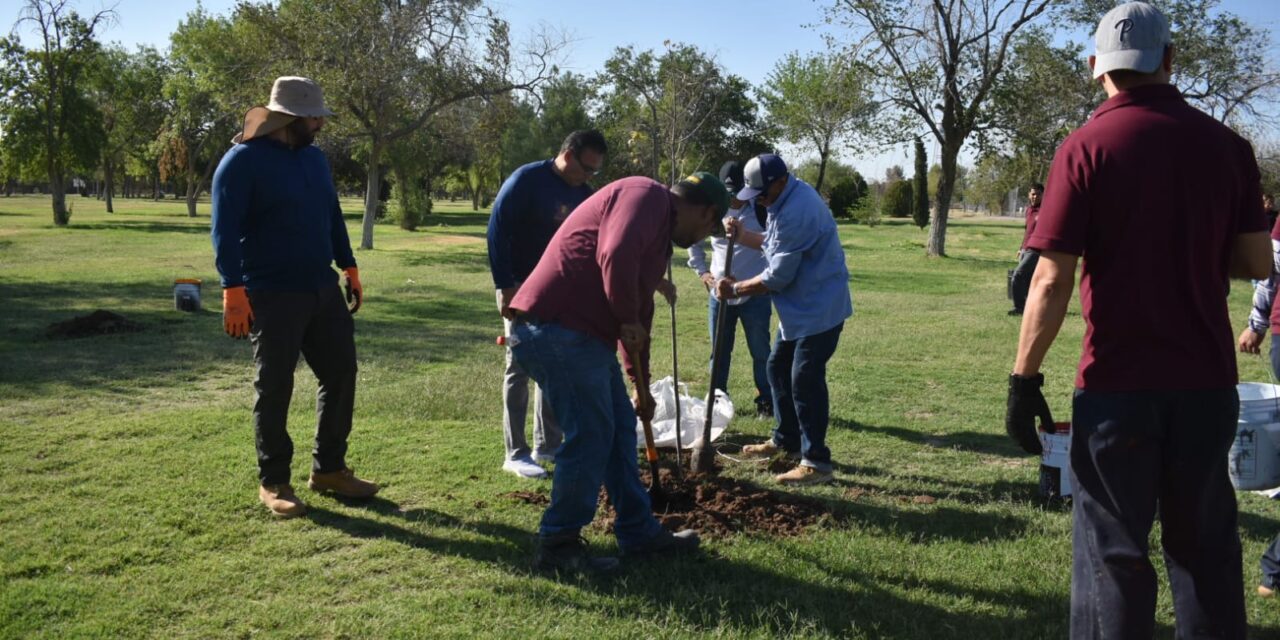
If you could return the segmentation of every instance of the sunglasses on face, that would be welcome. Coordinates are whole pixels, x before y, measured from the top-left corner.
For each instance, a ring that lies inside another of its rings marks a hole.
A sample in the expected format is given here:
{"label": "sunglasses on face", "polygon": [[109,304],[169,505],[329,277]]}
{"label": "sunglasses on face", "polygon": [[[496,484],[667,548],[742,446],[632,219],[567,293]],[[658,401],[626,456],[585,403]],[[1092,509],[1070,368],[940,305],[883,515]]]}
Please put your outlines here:
{"label": "sunglasses on face", "polygon": [[602,170],[602,165],[594,167],[589,166],[582,161],[580,154],[575,153],[573,157],[586,174],[593,177],[599,175]]}

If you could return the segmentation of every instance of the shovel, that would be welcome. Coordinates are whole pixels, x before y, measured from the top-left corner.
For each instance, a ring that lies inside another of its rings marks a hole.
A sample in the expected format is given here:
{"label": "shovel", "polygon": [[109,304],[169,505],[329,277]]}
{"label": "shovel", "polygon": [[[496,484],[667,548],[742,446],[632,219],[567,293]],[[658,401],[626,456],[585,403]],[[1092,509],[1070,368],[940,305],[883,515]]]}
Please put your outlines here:
{"label": "shovel", "polygon": [[[658,465],[658,455],[655,443],[651,421],[649,418],[642,418],[642,424],[645,441],[645,452],[651,475],[651,481],[647,489],[652,505],[660,503],[666,504],[665,494],[660,485]],[[637,388],[642,389],[647,393],[649,389],[648,381],[643,370],[643,366],[638,357],[634,361],[636,372]]]}
{"label": "shovel", "polygon": [[[705,404],[706,410],[704,424],[701,436],[695,444],[691,459],[691,471],[696,474],[715,474],[715,452],[711,442],[716,390],[713,383],[709,385],[707,400]],[[725,334],[727,315],[725,307],[729,302],[722,299],[717,310],[715,340],[713,346],[711,373],[711,381],[716,380],[723,363],[723,346],[725,342]],[[724,274],[732,274],[732,263],[734,252],[735,238],[730,234],[727,238],[727,244]]]}

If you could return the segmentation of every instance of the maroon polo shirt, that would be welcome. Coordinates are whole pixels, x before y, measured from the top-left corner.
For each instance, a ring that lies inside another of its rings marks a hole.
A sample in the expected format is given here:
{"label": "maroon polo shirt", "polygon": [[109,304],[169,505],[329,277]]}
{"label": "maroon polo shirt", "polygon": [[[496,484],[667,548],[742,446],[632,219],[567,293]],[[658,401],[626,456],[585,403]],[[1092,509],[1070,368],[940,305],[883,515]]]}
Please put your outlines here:
{"label": "maroon polo shirt", "polygon": [[1075,386],[1096,391],[1185,390],[1225,388],[1237,384],[1236,358],[1227,307],[1228,269],[1233,243],[1239,234],[1267,230],[1261,203],[1259,171],[1250,144],[1225,126],[1187,104],[1174,86],[1158,85],[1133,88],[1104,101],[1086,124],[1068,136],[1054,157],[1035,231],[1027,244],[1031,248],[1084,256],[1080,292],[1086,329]]}
{"label": "maroon polo shirt", "polygon": [[[1280,308],[1275,303],[1277,287],[1273,286],[1271,295],[1272,299],[1271,310],[1269,318],[1272,335],[1280,335]],[[1270,236],[1272,241],[1273,253],[1280,240],[1280,219],[1276,219],[1273,225]],[[1273,273],[1272,277],[1276,278],[1276,273],[1274,268],[1275,258],[1273,254]],[[1266,215],[1271,216],[1269,210]]]}
{"label": "maroon polo shirt", "polygon": [[[555,322],[567,328],[593,336],[610,345],[618,344],[622,324],[639,323],[650,330],[654,311],[654,294],[664,275],[672,250],[671,235],[675,212],[673,196],[667,187],[649,178],[630,177],[607,184],[582,203],[564,221],[533,270],[509,305],[544,322]],[[627,358],[627,369],[634,381],[634,368]],[[648,351],[644,355],[644,370],[648,372]]]}
{"label": "maroon polo shirt", "polygon": [[1027,243],[1034,232],[1037,223],[1037,219],[1039,212],[1039,206],[1033,206],[1029,205],[1025,210],[1024,214],[1025,222],[1025,226],[1024,237],[1020,248],[1027,249]]}

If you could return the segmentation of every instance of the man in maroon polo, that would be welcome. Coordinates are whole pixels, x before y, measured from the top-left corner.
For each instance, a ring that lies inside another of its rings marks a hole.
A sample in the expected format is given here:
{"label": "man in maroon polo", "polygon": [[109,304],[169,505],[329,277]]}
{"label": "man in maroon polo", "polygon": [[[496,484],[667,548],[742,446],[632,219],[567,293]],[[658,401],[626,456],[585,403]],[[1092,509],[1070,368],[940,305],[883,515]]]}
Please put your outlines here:
{"label": "man in maroon polo", "polygon": [[[729,204],[724,185],[710,173],[697,172],[670,188],[650,179],[635,176],[606,185],[576,208],[562,224],[534,269],[508,306],[512,329],[508,342],[520,366],[540,385],[558,420],[565,440],[557,453],[550,503],[541,520],[534,564],[539,570],[581,572],[606,571],[618,565],[617,559],[589,557],[579,531],[594,519],[600,487],[605,486],[616,513],[613,530],[623,555],[679,552],[696,548],[699,540],[693,531],[665,532],[653,516],[650,501],[640,480],[637,462],[636,417],[651,419],[655,403],[645,382],[649,379],[649,332],[654,311],[654,295],[663,280],[674,242],[685,249],[717,230]],[[629,398],[616,355],[620,345],[634,389],[634,400]]]}
{"label": "man in maroon polo", "polygon": [[1167,19],[1151,5],[1131,1],[1105,14],[1096,32],[1097,53],[1089,62],[1109,97],[1060,147],[1052,164],[1038,223],[1027,245],[1042,252],[1025,311],[1015,366],[1010,378],[1006,429],[1031,454],[1041,451],[1034,421],[1052,430],[1052,418],[1041,391],[1041,363],[1061,326],[1071,296],[1077,259],[1082,256],[1081,300],[1086,329],[1073,402],[1070,462],[1074,488],[1071,638],[1152,638],[1158,578],[1148,557],[1148,537],[1157,512],[1162,522],[1162,542],[1172,591],[1178,637],[1245,638],[1243,587],[1235,501],[1226,466],[1238,414],[1236,359],[1226,303],[1228,278],[1266,278],[1272,265],[1260,195],[1260,175],[1250,145],[1228,128],[1186,104],[1177,89],[1169,85],[1173,56]]}
{"label": "man in maroon polo", "polygon": [[1025,226],[1024,237],[1018,255],[1019,262],[1012,275],[1012,299],[1014,306],[1007,314],[1016,316],[1023,314],[1031,279],[1039,260],[1040,252],[1034,249],[1028,248],[1027,244],[1035,229],[1044,188],[1042,184],[1033,183],[1028,190],[1028,205],[1025,210]]}

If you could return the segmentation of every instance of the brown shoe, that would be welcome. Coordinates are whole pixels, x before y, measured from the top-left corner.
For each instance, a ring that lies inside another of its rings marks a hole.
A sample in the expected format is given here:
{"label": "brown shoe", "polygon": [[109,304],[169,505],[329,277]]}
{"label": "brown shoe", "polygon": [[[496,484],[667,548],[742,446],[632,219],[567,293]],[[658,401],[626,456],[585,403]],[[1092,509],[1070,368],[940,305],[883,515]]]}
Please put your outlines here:
{"label": "brown shoe", "polygon": [[380,487],[375,483],[359,479],[354,474],[354,470],[346,468],[335,472],[325,473],[312,472],[308,482],[308,487],[314,491],[321,492],[330,492],[342,497],[355,498],[369,498],[376,494]]}
{"label": "brown shoe", "polygon": [[751,445],[744,445],[741,451],[742,455],[756,457],[772,457],[780,452],[785,453],[786,458],[799,461],[800,457],[800,452],[786,452],[780,448],[770,439],[762,443]]}
{"label": "brown shoe", "polygon": [[273,485],[262,485],[259,489],[259,497],[261,502],[270,510],[273,515],[284,518],[296,517],[306,513],[306,506],[296,495],[291,485],[286,483]]}
{"label": "brown shoe", "polygon": [[1257,593],[1260,597],[1269,598],[1275,596],[1275,590],[1262,585],[1257,586]]}
{"label": "brown shoe", "polygon": [[799,465],[788,472],[775,476],[775,480],[781,484],[793,486],[807,486],[831,482],[835,479],[831,471],[821,471],[810,466]]}

